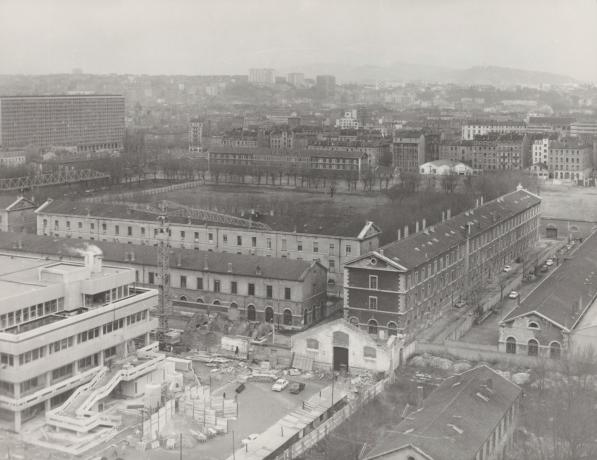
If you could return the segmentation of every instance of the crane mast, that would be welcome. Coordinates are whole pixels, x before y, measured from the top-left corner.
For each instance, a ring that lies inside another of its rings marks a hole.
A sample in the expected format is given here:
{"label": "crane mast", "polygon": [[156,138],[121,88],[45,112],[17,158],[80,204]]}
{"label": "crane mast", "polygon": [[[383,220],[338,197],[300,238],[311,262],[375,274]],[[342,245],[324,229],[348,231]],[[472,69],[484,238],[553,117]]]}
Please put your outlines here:
{"label": "crane mast", "polygon": [[159,225],[158,229],[157,238],[158,245],[157,248],[157,263],[160,291],[159,318],[159,331],[161,338],[168,330],[168,320],[170,296],[169,297],[170,285],[170,253],[169,242],[170,230],[167,215],[163,208],[162,213],[158,218]]}

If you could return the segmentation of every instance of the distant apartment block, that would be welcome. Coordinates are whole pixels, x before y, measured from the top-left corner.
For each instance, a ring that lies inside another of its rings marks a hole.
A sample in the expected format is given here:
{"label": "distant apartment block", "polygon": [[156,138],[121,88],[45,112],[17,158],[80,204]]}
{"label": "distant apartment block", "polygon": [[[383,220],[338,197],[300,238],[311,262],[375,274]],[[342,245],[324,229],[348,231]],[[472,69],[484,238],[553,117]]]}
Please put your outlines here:
{"label": "distant apartment block", "polygon": [[329,75],[317,75],[316,78],[316,83],[315,88],[316,92],[319,97],[324,98],[333,97],[335,94],[336,80],[335,76]]}
{"label": "distant apartment block", "polygon": [[550,138],[543,138],[533,141],[532,148],[532,165],[540,163],[547,164],[548,160],[549,147],[550,143]]}
{"label": "distant apartment block", "polygon": [[570,136],[571,125],[575,120],[575,118],[567,117],[547,117],[539,116],[537,117],[529,117],[527,121],[526,128],[526,133],[554,133],[560,136]]}
{"label": "distant apartment block", "polygon": [[203,146],[203,122],[197,118],[192,118],[189,123],[189,151],[194,152],[201,151]]}
{"label": "distant apartment block", "polygon": [[575,137],[597,137],[597,121],[593,120],[594,121],[579,121],[573,122],[570,126],[570,136]]}
{"label": "distant apartment block", "polygon": [[75,147],[80,153],[108,149],[122,149],[125,132],[125,101],[123,96],[115,95],[53,95],[51,96],[0,96],[0,146],[6,149],[21,148],[30,145],[45,148],[54,146],[67,147]]}
{"label": "distant apartment block", "polygon": [[553,141],[550,146],[547,165],[550,178],[577,181],[583,181],[591,176],[593,166],[593,146],[585,144],[577,139],[573,138],[565,138],[561,141]]}
{"label": "distant apartment block", "polygon": [[402,172],[418,172],[421,165],[425,163],[426,142],[424,133],[420,131],[399,130],[394,133],[392,145],[392,166]]}
{"label": "distant apartment block", "polygon": [[336,119],[335,124],[335,128],[346,129],[357,129],[361,126],[357,114],[357,110],[355,109],[349,111],[345,111],[342,118]]}
{"label": "distant apartment block", "polygon": [[273,85],[275,82],[275,73],[274,69],[266,68],[254,68],[249,70],[249,82],[256,84],[269,84]]}
{"label": "distant apartment block", "polygon": [[292,131],[285,129],[278,129],[270,133],[270,147],[272,151],[276,151],[287,150],[293,149],[294,145],[294,134]]}
{"label": "distant apartment block", "polygon": [[94,252],[87,252],[84,264],[15,255],[0,255],[0,361],[2,371],[0,375],[0,423],[4,428],[19,432],[24,422],[62,404],[78,387],[94,378],[101,367],[106,366],[117,357],[132,353],[136,347],[147,346],[150,341],[150,332],[157,327],[157,320],[150,317],[150,310],[156,307],[158,299],[156,290],[135,287],[135,272],[131,269],[104,266],[100,255]]}
{"label": "distant apartment block", "polygon": [[293,85],[296,87],[302,87],[305,83],[305,78],[303,73],[290,73],[287,75],[287,79],[288,83]]}
{"label": "distant apartment block", "polygon": [[492,133],[504,134],[509,133],[524,133],[526,127],[524,122],[512,121],[505,121],[484,120],[480,121],[471,121],[462,125],[462,140],[473,140],[476,135],[486,135]]}

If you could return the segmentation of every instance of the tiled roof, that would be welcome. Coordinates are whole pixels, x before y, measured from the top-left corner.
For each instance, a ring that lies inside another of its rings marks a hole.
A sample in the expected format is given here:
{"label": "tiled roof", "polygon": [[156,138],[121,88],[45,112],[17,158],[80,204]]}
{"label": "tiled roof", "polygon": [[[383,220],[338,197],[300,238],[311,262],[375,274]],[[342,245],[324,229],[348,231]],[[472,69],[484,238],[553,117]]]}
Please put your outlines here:
{"label": "tiled roof", "polygon": [[522,392],[519,387],[501,376],[487,366],[483,365],[457,375],[447,378],[423,403],[423,409],[411,413],[397,425],[381,435],[370,452],[366,455],[366,459],[384,458],[384,455],[410,445],[438,460],[455,460],[472,459]]}
{"label": "tiled roof", "polygon": [[471,223],[469,236],[473,237],[509,218],[540,203],[542,199],[523,189],[512,192],[482,205],[466,214],[462,213],[449,220],[430,227],[425,231],[421,231],[406,238],[390,243],[382,248],[384,256],[408,268],[415,268],[444,253],[466,239],[465,233],[467,223]]}
{"label": "tiled roof", "polygon": [[[302,280],[310,267],[316,263],[289,259],[248,255],[243,255],[228,253],[219,253],[189,249],[171,248],[170,263],[171,267],[199,271],[217,273],[230,273],[236,275],[295,281]],[[103,257],[106,262],[126,263],[157,267],[157,248],[153,246],[123,244],[119,243],[58,238],[28,234],[5,232],[0,232],[0,250],[15,251],[42,255],[71,256],[77,256],[73,249],[83,249],[91,244],[100,248],[103,253]],[[130,253],[134,253],[134,262],[130,260]],[[206,261],[209,269],[205,270]],[[260,274],[257,274],[259,266]]]}
{"label": "tiled roof", "polygon": [[516,318],[535,311],[550,320],[570,330],[582,316],[586,308],[591,305],[597,295],[597,232],[586,239],[574,251],[572,255],[560,261],[560,265],[517,306],[501,322],[506,323]]}

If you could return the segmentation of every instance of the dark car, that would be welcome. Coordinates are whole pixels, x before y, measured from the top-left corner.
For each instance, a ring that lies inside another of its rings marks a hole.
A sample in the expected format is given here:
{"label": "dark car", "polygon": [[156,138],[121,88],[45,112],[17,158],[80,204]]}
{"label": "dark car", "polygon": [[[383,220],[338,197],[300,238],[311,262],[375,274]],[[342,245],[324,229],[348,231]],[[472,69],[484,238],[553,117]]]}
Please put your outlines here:
{"label": "dark car", "polygon": [[241,383],[235,390],[236,393],[241,393],[245,388],[245,384],[243,383]]}
{"label": "dark car", "polygon": [[548,271],[549,270],[549,266],[544,264],[544,265],[541,266],[540,271],[540,272],[544,273]]}
{"label": "dark car", "polygon": [[289,385],[289,389],[288,391],[293,394],[298,394],[304,390],[305,386],[305,384],[301,382],[293,382]]}

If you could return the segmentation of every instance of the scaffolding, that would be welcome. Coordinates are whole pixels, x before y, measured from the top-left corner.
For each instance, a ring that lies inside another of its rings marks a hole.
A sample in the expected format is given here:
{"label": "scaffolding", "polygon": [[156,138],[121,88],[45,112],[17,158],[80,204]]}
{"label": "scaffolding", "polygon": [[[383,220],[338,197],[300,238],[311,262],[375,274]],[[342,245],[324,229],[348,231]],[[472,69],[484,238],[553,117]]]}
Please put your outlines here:
{"label": "scaffolding", "polygon": [[169,298],[170,284],[170,255],[169,238],[170,230],[166,213],[164,207],[161,214],[157,217],[160,225],[158,229],[157,236],[158,245],[157,255],[158,281],[160,288],[159,321],[159,326],[160,338],[168,331],[168,315],[170,312],[170,302]]}

